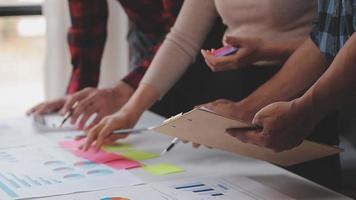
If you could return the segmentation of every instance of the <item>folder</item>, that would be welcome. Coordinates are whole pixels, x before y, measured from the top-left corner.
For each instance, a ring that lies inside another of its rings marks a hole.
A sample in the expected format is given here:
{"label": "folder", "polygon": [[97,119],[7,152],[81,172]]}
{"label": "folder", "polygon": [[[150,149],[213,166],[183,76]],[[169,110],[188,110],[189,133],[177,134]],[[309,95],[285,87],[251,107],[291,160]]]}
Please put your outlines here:
{"label": "folder", "polygon": [[167,120],[162,124],[152,129],[160,133],[197,143],[238,154],[244,156],[250,157],[279,165],[285,167],[333,155],[338,154],[342,151],[340,148],[306,140],[299,146],[289,150],[277,153],[272,150],[260,147],[250,144],[243,143],[226,133],[226,128],[241,127],[249,127],[252,125],[245,122],[227,118],[205,109],[198,108],[188,112],[171,118]]}

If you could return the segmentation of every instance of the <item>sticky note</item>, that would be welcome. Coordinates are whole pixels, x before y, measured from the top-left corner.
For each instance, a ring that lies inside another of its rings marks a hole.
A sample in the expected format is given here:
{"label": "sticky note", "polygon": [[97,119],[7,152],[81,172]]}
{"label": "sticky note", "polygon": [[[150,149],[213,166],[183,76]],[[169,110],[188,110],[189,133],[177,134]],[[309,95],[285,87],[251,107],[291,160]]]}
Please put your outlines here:
{"label": "sticky note", "polygon": [[185,170],[182,168],[169,164],[158,164],[156,165],[151,165],[143,167],[143,170],[153,175],[159,176],[176,173],[184,172]]}
{"label": "sticky note", "polygon": [[119,159],[121,160],[116,160],[105,163],[105,165],[106,165],[112,168],[117,169],[128,169],[137,168],[142,166],[139,162],[131,160],[125,159]]}
{"label": "sticky note", "polygon": [[63,140],[65,141],[61,141],[58,143],[60,147],[62,147],[64,149],[76,149],[82,144],[86,141],[85,140],[81,140],[75,141],[77,140]]}
{"label": "sticky note", "polygon": [[81,150],[72,150],[72,153],[77,156],[81,158],[83,158],[96,163],[105,163],[116,160],[123,159],[123,157],[113,153],[108,153],[103,151],[95,152],[97,151],[93,148],[92,148],[87,151],[86,152]]}
{"label": "sticky note", "polygon": [[107,152],[118,152],[131,150],[131,145],[130,145],[126,143],[118,143],[120,144],[110,145],[105,145],[103,146],[103,150]]}
{"label": "sticky note", "polygon": [[160,156],[157,154],[147,152],[136,150],[131,150],[129,151],[123,152],[121,155],[129,159],[139,161],[146,160],[158,157]]}

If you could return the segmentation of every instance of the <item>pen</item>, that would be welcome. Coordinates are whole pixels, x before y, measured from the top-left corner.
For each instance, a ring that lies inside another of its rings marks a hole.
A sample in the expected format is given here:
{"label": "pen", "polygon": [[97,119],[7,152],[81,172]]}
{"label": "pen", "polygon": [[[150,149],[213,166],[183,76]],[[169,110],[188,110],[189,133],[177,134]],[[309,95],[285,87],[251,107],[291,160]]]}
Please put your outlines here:
{"label": "pen", "polygon": [[173,149],[175,145],[179,143],[180,139],[179,141],[179,138],[174,138],[171,142],[171,144],[165,149],[161,152],[161,156],[162,156],[168,152],[172,149]]}
{"label": "pen", "polygon": [[63,119],[61,123],[59,124],[58,128],[61,128],[64,124],[72,115],[75,109],[78,104],[78,102],[76,102],[69,111],[65,114]]}
{"label": "pen", "polygon": [[233,128],[229,128],[226,130],[235,131],[261,131],[263,128],[262,127],[253,125],[254,126],[246,127],[241,127]]}
{"label": "pen", "polygon": [[[155,127],[147,127],[145,128],[140,128],[134,129],[136,128],[130,129],[123,129],[111,131],[113,132],[110,134],[118,134],[116,135],[125,134],[136,134],[146,131],[152,130]],[[87,136],[85,135],[81,135],[77,136],[77,138],[84,138]]]}
{"label": "pen", "polygon": [[154,128],[152,127],[148,127],[144,128],[132,129],[127,129],[115,130],[111,133],[113,134],[129,134],[140,133],[146,131],[152,130]]}

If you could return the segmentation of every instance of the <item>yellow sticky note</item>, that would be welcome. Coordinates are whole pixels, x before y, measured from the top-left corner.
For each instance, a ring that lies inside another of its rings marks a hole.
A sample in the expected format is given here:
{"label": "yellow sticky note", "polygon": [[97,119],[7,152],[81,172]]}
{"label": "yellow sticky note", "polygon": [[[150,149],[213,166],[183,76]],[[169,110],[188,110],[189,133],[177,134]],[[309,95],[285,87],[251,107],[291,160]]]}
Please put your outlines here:
{"label": "yellow sticky note", "polygon": [[143,170],[153,175],[159,176],[176,173],[184,172],[185,170],[182,168],[169,164],[157,164],[155,165],[151,165],[143,167]]}
{"label": "yellow sticky note", "polygon": [[131,145],[126,143],[118,143],[120,144],[112,145],[107,145],[103,146],[103,150],[107,152],[114,152],[127,151],[131,149]]}
{"label": "yellow sticky note", "polygon": [[121,154],[119,154],[129,159],[137,161],[146,160],[158,157],[160,156],[157,154],[152,153],[148,152],[146,152],[138,150],[131,150],[124,152]]}

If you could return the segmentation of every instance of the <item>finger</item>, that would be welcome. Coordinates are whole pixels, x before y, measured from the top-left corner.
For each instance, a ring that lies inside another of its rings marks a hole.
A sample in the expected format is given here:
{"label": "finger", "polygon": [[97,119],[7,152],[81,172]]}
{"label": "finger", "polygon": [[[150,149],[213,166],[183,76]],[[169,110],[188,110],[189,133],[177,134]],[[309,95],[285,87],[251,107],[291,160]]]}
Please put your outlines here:
{"label": "finger", "polygon": [[225,131],[230,135],[236,138],[242,142],[244,143],[255,144],[253,145],[264,146],[265,144],[265,142],[263,134],[259,132],[255,131],[242,131],[239,129],[230,128]]}
{"label": "finger", "polygon": [[256,126],[257,127],[262,127],[263,129],[264,125],[263,114],[263,110],[260,110],[260,111],[256,113],[252,121],[252,124]]}
{"label": "finger", "polygon": [[104,144],[112,144],[116,142],[117,140],[126,138],[130,135],[128,134],[121,134],[119,135],[111,135],[108,137],[104,139]]}
{"label": "finger", "polygon": [[87,130],[91,129],[93,127],[99,123],[103,118],[104,115],[103,115],[99,113],[98,112],[94,120],[86,127],[84,128]]}
{"label": "finger", "polygon": [[90,148],[93,142],[95,141],[104,125],[104,123],[98,124],[98,125],[94,127],[90,130],[89,131],[87,134],[87,139],[84,145],[83,146],[83,150],[86,151]]}
{"label": "finger", "polygon": [[214,72],[227,71],[225,70],[237,69],[238,67],[236,59],[235,54],[232,54],[232,55],[220,57],[210,56],[207,59],[213,69]]}
{"label": "finger", "polygon": [[91,105],[89,105],[95,101],[95,99],[93,99],[89,96],[80,101],[74,109],[71,118],[71,123],[74,124],[76,123],[78,119],[82,114],[86,112],[87,109],[89,109],[88,106],[91,109],[95,109],[95,106]]}
{"label": "finger", "polygon": [[201,53],[204,58],[206,58],[206,57],[208,53],[206,50],[202,49],[201,48]]}
{"label": "finger", "polygon": [[67,100],[64,106],[63,107],[64,112],[66,113],[73,108],[73,105],[77,102],[78,102],[84,98],[86,97],[89,92],[90,91],[85,89],[83,90],[78,92],[67,98]]}
{"label": "finger", "polygon": [[212,55],[211,54],[210,52],[205,50],[201,50],[201,52],[204,58],[206,63],[211,70],[214,71],[215,71],[215,68],[209,60],[208,58],[207,60],[207,57]]}
{"label": "finger", "polygon": [[87,122],[90,118],[92,116],[95,114],[95,108],[93,107],[89,107],[87,111],[83,114],[81,119],[78,125],[77,129],[79,130],[83,130]]}
{"label": "finger", "polygon": [[192,144],[193,148],[197,148],[196,149],[200,147],[202,145],[200,144],[194,143]]}
{"label": "finger", "polygon": [[71,123],[74,124],[76,123],[79,117],[85,113],[87,113],[91,114],[97,110],[98,110],[94,104],[95,100],[89,96],[80,101],[74,109],[71,118]]}
{"label": "finger", "polygon": [[46,106],[47,105],[43,105],[37,109],[34,113],[36,115],[43,115],[51,113],[51,109]]}
{"label": "finger", "polygon": [[104,142],[104,141],[112,132],[114,130],[112,126],[110,125],[112,124],[108,124],[104,126],[102,130],[100,130],[99,134],[98,134],[95,147],[97,151],[99,151]]}
{"label": "finger", "polygon": [[181,139],[182,143],[186,144],[190,142],[187,140],[182,140]]}
{"label": "finger", "polygon": [[26,115],[31,115],[32,114],[37,110],[38,110],[39,107],[43,105],[41,104],[39,104],[31,108],[27,111],[26,110]]}
{"label": "finger", "polygon": [[243,46],[244,42],[244,39],[238,38],[239,37],[230,36],[226,36],[225,39],[225,43],[226,43],[232,46],[239,47],[239,46]]}
{"label": "finger", "polygon": [[233,101],[225,99],[221,99],[205,104],[203,104],[202,107],[203,108],[213,111],[217,111],[216,107],[217,109],[217,107],[222,105],[234,103]]}
{"label": "finger", "polygon": [[235,54],[231,55],[233,57],[235,65],[238,66],[243,66],[244,62],[243,63],[244,59],[246,63],[246,59],[245,58],[249,56],[250,53],[251,55],[251,50],[247,48],[240,48]]}
{"label": "finger", "polygon": [[74,140],[77,141],[81,140],[87,137],[86,135],[79,135],[75,137]]}

